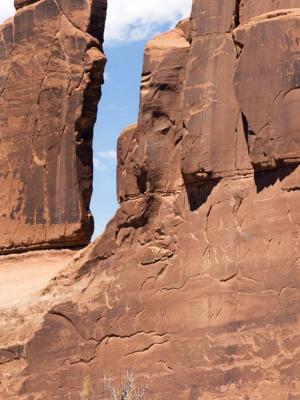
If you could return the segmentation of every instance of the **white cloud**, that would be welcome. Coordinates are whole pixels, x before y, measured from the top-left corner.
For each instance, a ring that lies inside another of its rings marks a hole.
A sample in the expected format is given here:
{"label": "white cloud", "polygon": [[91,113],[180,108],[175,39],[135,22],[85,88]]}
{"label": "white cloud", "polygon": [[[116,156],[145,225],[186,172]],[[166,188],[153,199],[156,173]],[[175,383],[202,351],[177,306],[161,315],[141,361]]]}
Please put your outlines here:
{"label": "white cloud", "polygon": [[110,75],[107,71],[105,72],[104,73],[104,81],[107,82],[111,81]]}
{"label": "white cloud", "polygon": [[101,171],[106,171],[113,167],[115,168],[116,158],[117,160],[117,155],[115,150],[107,150],[109,151],[96,152],[94,156],[94,166],[96,170]]}
{"label": "white cloud", "polygon": [[8,18],[14,15],[15,11],[13,3],[13,0],[1,0],[0,13],[0,23],[1,23]]}
{"label": "white cloud", "polygon": [[108,166],[103,163],[99,158],[95,157],[94,156],[93,162],[95,169],[99,171],[107,171],[109,169]]}
{"label": "white cloud", "polygon": [[157,32],[160,26],[165,24],[174,25],[181,19],[189,16],[192,4],[192,0],[108,0],[108,11],[105,37],[107,41],[131,41],[145,39]]}
{"label": "white cloud", "polygon": [[114,150],[107,150],[109,151],[97,152],[98,157],[103,158],[101,159],[112,160],[116,160],[117,156],[116,151]]}
{"label": "white cloud", "polygon": [[[108,0],[108,11],[105,36],[107,41],[111,42],[130,41],[145,39],[149,37],[160,30],[161,25],[167,24],[170,26],[176,24],[177,21],[188,16],[191,8],[192,0]],[[0,0],[1,4],[0,9],[0,23],[14,14],[13,0]]]}

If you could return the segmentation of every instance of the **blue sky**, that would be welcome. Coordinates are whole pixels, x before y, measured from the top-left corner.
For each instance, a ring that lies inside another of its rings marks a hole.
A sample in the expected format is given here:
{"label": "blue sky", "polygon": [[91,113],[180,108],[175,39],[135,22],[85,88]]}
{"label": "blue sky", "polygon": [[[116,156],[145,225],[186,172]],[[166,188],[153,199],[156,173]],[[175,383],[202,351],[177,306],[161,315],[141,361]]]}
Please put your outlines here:
{"label": "blue sky", "polygon": [[[98,117],[94,133],[94,190],[91,207],[95,220],[95,236],[103,231],[107,222],[112,218],[118,205],[116,198],[116,145],[119,134],[127,126],[137,120],[139,96],[139,89],[143,58],[143,51],[145,44],[153,35],[165,31],[174,26],[177,21],[189,15],[192,0],[108,0],[108,11],[105,40],[105,51],[108,61],[105,76],[105,84],[102,89],[103,93],[99,108]],[[13,0],[1,0],[0,23],[14,13]]]}
{"label": "blue sky", "polygon": [[103,90],[102,98],[99,108],[98,116],[94,131],[94,190],[91,207],[95,220],[96,225],[95,234],[101,233],[109,219],[113,216],[117,207],[116,192],[116,160],[115,156],[117,139],[123,128],[136,121],[138,112],[139,92],[140,77],[142,68],[143,51],[145,40],[135,41],[116,45],[106,46],[105,51],[108,60],[106,70],[106,80]]}

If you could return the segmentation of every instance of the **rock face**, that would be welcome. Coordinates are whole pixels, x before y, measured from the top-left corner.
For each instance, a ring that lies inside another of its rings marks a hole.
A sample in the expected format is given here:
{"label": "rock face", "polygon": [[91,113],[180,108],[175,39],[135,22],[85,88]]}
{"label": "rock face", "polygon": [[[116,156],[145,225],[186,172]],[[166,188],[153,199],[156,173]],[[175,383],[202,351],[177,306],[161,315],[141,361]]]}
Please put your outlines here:
{"label": "rock face", "polygon": [[[0,369],[2,397],[9,400],[76,399],[90,387],[97,399],[104,399],[101,381],[105,373],[117,378],[127,368],[134,369],[139,378],[150,377],[151,399],[211,400],[295,400],[300,398],[300,214],[299,117],[297,111],[299,96],[300,16],[297,1],[249,1],[194,0],[191,19],[180,23],[173,31],[155,38],[146,46],[141,91],[141,103],[138,123],[122,132],[118,146],[118,196],[121,206],[102,236],[66,268],[43,292],[38,303],[24,308],[19,322],[1,342]],[[45,299],[47,303],[38,314],[38,322],[26,329],[28,317]]]}
{"label": "rock face", "polygon": [[79,245],[88,244],[93,230],[93,220],[89,210],[92,182],[92,138],[104,68],[105,58],[102,52],[102,40],[106,8],[106,1],[102,0],[65,1],[61,0],[15,0],[15,5],[18,10],[14,18],[7,21],[0,27],[0,155],[0,180],[2,189],[0,196],[1,213],[0,218],[0,251],[4,252],[19,249]]}

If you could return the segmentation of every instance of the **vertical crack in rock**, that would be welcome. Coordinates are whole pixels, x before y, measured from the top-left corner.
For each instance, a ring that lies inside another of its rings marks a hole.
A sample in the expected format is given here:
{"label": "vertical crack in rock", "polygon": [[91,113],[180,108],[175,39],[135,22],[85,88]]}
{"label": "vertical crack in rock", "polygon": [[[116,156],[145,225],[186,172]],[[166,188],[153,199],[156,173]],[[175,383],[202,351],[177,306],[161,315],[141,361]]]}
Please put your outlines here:
{"label": "vertical crack in rock", "polygon": [[[184,124],[186,129],[182,144],[181,168],[186,185],[195,185],[224,177],[252,174],[252,169],[249,160],[242,131],[237,125],[240,121],[240,108],[237,102],[230,71],[234,70],[238,53],[237,46],[234,41],[234,31],[240,23],[240,1],[235,0],[222,3],[211,1],[207,7],[202,1],[194,2],[191,19],[192,31],[191,54],[188,61],[183,102]],[[199,77],[195,78],[196,69]]]}
{"label": "vertical crack in rock", "polygon": [[[299,12],[298,8],[293,9],[297,4],[290,5],[288,1],[280,1],[277,7],[269,2],[265,2],[264,14],[260,16],[256,15],[253,6],[250,1],[244,1],[243,23],[234,30],[234,38],[238,51],[238,57],[234,80],[236,95],[244,116],[247,120],[248,130],[247,138],[251,163],[257,172],[299,163],[300,157],[298,142],[298,122],[293,110],[298,101],[299,67],[298,62],[293,59],[292,55],[299,50],[297,41],[298,29]],[[256,84],[251,88],[254,96],[250,97],[244,92],[249,90],[249,76]],[[270,48],[275,48],[281,46],[281,51],[275,55],[270,49],[266,53],[261,49]],[[250,10],[252,19],[248,21],[245,17]],[[266,57],[266,62],[262,64],[258,57]],[[255,40],[255,47],[251,46],[253,36]],[[274,31],[283,33],[274,35]],[[276,85],[271,84],[275,78]],[[290,45],[296,40],[294,46]],[[293,34],[288,33],[293,29]],[[257,99],[254,105],[253,100]]]}
{"label": "vertical crack in rock", "polygon": [[236,0],[236,3],[233,18],[233,29],[239,26],[240,24],[240,9],[241,1],[243,0]]}

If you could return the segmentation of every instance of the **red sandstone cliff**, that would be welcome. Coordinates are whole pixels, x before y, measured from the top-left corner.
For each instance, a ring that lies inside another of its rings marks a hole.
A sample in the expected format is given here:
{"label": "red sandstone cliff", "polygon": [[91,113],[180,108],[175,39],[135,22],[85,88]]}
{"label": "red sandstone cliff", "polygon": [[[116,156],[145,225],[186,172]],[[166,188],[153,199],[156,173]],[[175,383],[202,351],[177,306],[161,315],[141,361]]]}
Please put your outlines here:
{"label": "red sandstone cliff", "polygon": [[0,181],[1,188],[0,201],[1,210],[0,221],[0,253],[9,252],[31,248],[57,247],[89,244],[93,229],[93,221],[89,208],[92,186],[92,138],[105,62],[105,58],[102,51],[102,41],[106,7],[106,0],[83,0],[79,1],[53,0],[36,1],[32,0],[16,0],[15,5],[18,10],[14,18],[10,19],[1,26],[0,35]]}
{"label": "red sandstone cliff", "polygon": [[118,193],[120,208],[102,236],[75,259],[56,277],[30,309],[37,310],[34,317],[28,315],[28,305],[19,314],[23,318],[11,330],[2,328],[0,359],[1,389],[7,399],[76,399],[85,379],[89,376],[100,400],[104,397],[100,387],[103,374],[111,372],[117,377],[125,368],[133,368],[139,376],[151,378],[151,399],[224,400],[295,400],[300,398],[300,340],[299,303],[300,299],[299,206],[299,130],[298,105],[299,101],[300,17],[300,1],[210,0],[194,0],[191,19],[181,23],[172,31],[151,40],[146,48],[141,90],[141,103],[138,123],[123,132],[118,144]]}

